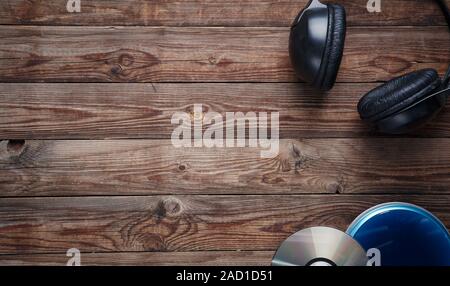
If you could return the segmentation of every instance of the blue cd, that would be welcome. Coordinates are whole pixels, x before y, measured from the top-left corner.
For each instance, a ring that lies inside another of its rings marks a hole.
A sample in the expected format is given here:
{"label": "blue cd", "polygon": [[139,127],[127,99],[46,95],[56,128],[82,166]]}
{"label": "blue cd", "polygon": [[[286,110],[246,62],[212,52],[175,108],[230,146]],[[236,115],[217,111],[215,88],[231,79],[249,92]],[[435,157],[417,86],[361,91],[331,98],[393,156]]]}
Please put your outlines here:
{"label": "blue cd", "polygon": [[357,217],[347,229],[347,233],[355,239],[366,251],[372,248],[376,248],[380,250],[382,266],[450,266],[450,236],[446,228],[434,215],[422,208],[411,204],[394,202],[395,203],[387,203],[376,206],[366,211]]}

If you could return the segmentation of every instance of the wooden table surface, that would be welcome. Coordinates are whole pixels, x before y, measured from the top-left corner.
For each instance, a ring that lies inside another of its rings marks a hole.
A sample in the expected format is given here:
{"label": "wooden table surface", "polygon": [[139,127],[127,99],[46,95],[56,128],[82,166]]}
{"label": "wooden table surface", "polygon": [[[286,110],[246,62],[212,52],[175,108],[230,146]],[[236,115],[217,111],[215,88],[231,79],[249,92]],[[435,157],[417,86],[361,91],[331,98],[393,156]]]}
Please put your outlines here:
{"label": "wooden table surface", "polygon": [[[443,17],[432,0],[382,0],[382,13],[368,14],[365,0],[340,0],[347,8],[349,26],[343,60],[336,86],[328,95],[321,95],[295,78],[287,55],[289,24],[307,0],[180,0],[176,1],[160,0],[81,0],[82,13],[67,13],[65,0],[0,0],[0,264],[48,264],[65,265],[69,247],[81,250],[81,263],[101,265],[189,265],[268,265],[277,246],[292,233],[306,227],[322,225],[345,229],[358,214],[377,203],[396,201],[415,203],[432,211],[450,228],[450,113],[449,108],[427,127],[407,136],[385,137],[370,131],[359,120],[355,105],[361,96],[381,82],[410,71],[427,67],[436,68],[442,76],[450,60],[450,36]],[[169,140],[173,129],[170,119],[175,111],[192,112],[195,102],[222,114],[228,111],[280,112],[280,155],[272,159],[261,159],[258,148],[174,148]]]}

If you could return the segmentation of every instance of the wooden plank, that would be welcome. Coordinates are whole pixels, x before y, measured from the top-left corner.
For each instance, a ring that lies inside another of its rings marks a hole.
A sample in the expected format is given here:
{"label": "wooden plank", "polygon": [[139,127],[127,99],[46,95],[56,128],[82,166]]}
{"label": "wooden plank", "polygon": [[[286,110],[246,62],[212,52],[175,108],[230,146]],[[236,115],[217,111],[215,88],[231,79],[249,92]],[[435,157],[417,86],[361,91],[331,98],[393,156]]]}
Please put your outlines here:
{"label": "wooden plank", "polygon": [[[178,82],[296,82],[288,57],[288,42],[289,28],[213,28],[121,27],[48,27],[0,26],[0,81],[7,82]],[[338,82],[370,82],[386,80],[409,71],[421,68],[435,68],[444,73],[450,60],[448,29],[444,27],[392,27],[388,28],[372,27],[349,28],[347,38],[343,61],[338,78]]]}
{"label": "wooden plank", "polygon": [[127,140],[25,141],[0,141],[0,196],[54,196],[184,194],[330,194],[338,193],[355,194],[413,193],[418,194],[449,194],[450,139],[333,139],[281,140],[279,155],[272,159],[261,159],[261,148],[174,148],[169,140]]}
{"label": "wooden plank", "polygon": [[[362,123],[356,109],[358,101],[366,92],[378,85],[377,83],[359,84],[339,84],[326,96],[322,96],[313,89],[304,84],[290,83],[201,83],[175,84],[171,83],[137,84],[120,83],[104,84],[54,84],[2,83],[0,89],[0,139],[84,139],[129,138],[169,139],[177,125],[171,124],[171,119],[175,112],[193,113],[195,104],[202,104],[204,112],[213,111],[225,116],[227,112],[279,112],[279,128],[280,138],[354,137],[362,137],[377,135],[370,128]],[[444,111],[427,126],[408,136],[450,137],[450,113]]]}
{"label": "wooden plank", "polygon": [[275,250],[283,240],[296,231],[307,227],[321,225],[333,227],[344,230],[359,213],[376,204],[389,201],[401,201],[414,203],[426,208],[440,218],[446,226],[450,227],[450,195],[435,196],[425,195],[375,196],[371,195],[359,196],[343,195],[277,196],[196,196],[105,197],[87,197],[0,199],[0,254],[51,253],[62,253],[73,247],[78,248],[81,252],[150,251],[260,250]]}
{"label": "wooden plank", "polygon": [[[184,0],[180,1],[154,0],[150,1],[138,0],[123,1],[119,0],[96,0],[82,1],[82,13],[68,13],[66,9],[67,0],[55,0],[51,1],[41,0],[1,0],[0,5],[0,24],[58,25],[143,25],[190,26],[289,26],[299,10],[305,6],[308,0],[265,1],[257,0],[231,0],[227,1],[213,0]],[[382,13],[368,13],[366,6],[367,0],[342,0],[329,2],[339,2],[346,7],[349,25],[444,25],[445,23],[440,11],[432,1],[414,0],[396,0],[382,1]],[[446,1],[450,7],[450,0]]]}
{"label": "wooden plank", "polygon": [[[188,266],[269,266],[275,251],[197,251],[195,252],[122,252],[100,253],[81,253],[81,266],[177,266],[181,265]],[[0,255],[0,266],[65,266],[69,258],[65,253],[55,253],[53,254],[32,254],[10,255]]]}

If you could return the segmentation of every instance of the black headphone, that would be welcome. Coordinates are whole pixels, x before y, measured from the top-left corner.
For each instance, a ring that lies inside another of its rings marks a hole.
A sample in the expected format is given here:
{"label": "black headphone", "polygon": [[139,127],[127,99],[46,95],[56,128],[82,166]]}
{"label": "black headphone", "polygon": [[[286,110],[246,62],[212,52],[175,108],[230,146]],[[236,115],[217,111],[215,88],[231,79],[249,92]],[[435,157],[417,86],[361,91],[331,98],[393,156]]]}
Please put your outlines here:
{"label": "black headphone", "polygon": [[[450,67],[442,81],[435,69],[423,69],[395,78],[372,90],[362,97],[358,104],[358,111],[362,120],[382,132],[392,134],[400,134],[408,132],[422,125],[430,120],[443,108],[450,93]],[[336,80],[343,53],[346,30],[346,14],[343,6],[336,4],[323,4],[318,0],[310,0],[306,8],[301,11],[295,19],[291,28],[289,50],[291,61],[297,76],[318,89],[326,91],[332,88]],[[439,5],[445,16],[447,23],[450,29],[450,14],[448,8],[443,0],[435,0]]]}

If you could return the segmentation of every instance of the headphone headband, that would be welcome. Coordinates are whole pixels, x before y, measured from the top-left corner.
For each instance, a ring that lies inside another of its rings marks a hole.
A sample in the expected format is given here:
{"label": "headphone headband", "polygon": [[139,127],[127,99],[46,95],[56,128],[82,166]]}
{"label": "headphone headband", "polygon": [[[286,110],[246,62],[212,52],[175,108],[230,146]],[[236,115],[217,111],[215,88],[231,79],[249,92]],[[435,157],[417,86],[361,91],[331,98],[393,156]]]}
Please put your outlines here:
{"label": "headphone headband", "polygon": [[448,7],[444,1],[445,0],[435,0],[439,6],[443,13],[445,17],[447,24],[450,30],[450,12]]}
{"label": "headphone headband", "polygon": [[[435,0],[439,6],[443,13],[445,17],[447,24],[450,30],[450,12],[448,7],[445,2],[445,0]],[[450,87],[450,64],[448,68],[448,69],[443,79],[443,84],[444,88],[446,87]]]}

